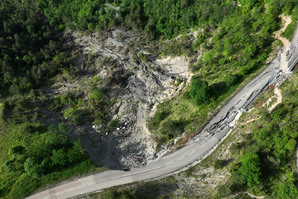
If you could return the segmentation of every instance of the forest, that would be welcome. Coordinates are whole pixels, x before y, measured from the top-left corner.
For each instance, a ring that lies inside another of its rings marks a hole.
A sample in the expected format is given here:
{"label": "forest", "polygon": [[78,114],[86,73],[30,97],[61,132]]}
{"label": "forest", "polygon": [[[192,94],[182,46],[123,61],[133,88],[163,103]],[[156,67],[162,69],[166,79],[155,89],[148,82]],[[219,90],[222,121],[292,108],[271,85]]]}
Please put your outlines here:
{"label": "forest", "polygon": [[[149,130],[160,137],[160,144],[164,144],[177,137],[194,122],[202,121],[211,106],[213,110],[232,93],[254,72],[268,64],[268,58],[274,47],[275,39],[272,34],[282,26],[279,16],[283,14],[292,16],[292,22],[283,35],[290,39],[298,21],[298,2],[293,0],[165,0],[28,0],[0,0],[0,165],[0,198],[21,198],[48,184],[62,181],[78,175],[103,170],[104,165],[96,165],[90,160],[82,143],[78,140],[72,140],[67,137],[68,125],[61,122],[56,126],[43,123],[42,107],[47,107],[54,111],[60,111],[67,120],[76,125],[97,121],[101,124],[106,123],[106,108],[112,104],[105,97],[104,90],[97,90],[90,85],[90,93],[87,98],[89,104],[84,104],[83,97],[69,94],[62,95],[58,98],[52,98],[44,94],[41,90],[56,75],[66,73],[75,76],[80,76],[67,53],[68,49],[64,45],[63,32],[70,31],[84,33],[99,33],[117,28],[140,33],[145,43],[157,57],[166,56],[176,56],[197,57],[196,61],[188,67],[194,73],[189,88],[183,95],[183,100],[193,104],[202,112],[191,121],[172,121],[167,119],[172,112],[172,103],[168,101],[162,104],[148,123]],[[263,116],[268,125],[255,129],[253,137],[256,149],[245,154],[235,170],[241,177],[241,187],[247,188],[264,181],[268,182],[273,172],[259,174],[261,169],[250,170],[250,162],[255,162],[259,168],[266,164],[259,162],[259,156],[270,156],[269,161],[275,161],[282,169],[269,168],[282,174],[283,169],[288,176],[290,173],[288,164],[298,137],[291,129],[297,129],[294,123],[297,102],[284,103],[271,115]],[[289,178],[278,187],[281,198],[286,198],[285,194],[291,191],[294,195],[287,198],[296,198],[297,192],[293,191],[293,179]],[[197,31],[194,41],[190,42],[191,38],[187,33]],[[279,121],[286,121],[288,125],[283,125]],[[147,60],[144,54],[141,58]],[[259,149],[266,151],[261,153]],[[199,51],[201,56],[197,56]]]}

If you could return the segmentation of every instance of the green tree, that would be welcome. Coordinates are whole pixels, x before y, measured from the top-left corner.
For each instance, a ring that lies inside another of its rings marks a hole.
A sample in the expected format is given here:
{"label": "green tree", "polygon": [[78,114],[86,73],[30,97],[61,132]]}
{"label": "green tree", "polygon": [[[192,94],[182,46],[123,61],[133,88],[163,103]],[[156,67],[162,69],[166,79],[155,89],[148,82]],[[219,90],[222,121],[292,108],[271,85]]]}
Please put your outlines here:
{"label": "green tree", "polygon": [[11,85],[9,88],[9,92],[14,95],[20,94],[20,90],[18,86],[16,85]]}
{"label": "green tree", "polygon": [[67,156],[70,163],[75,162],[83,158],[84,154],[84,149],[83,151],[82,145],[80,140],[76,140],[78,141],[75,141],[73,147],[69,150]]}
{"label": "green tree", "polygon": [[214,58],[214,54],[213,50],[209,50],[211,51],[206,52],[203,57],[203,61],[209,63],[211,63]]}
{"label": "green tree", "polygon": [[251,152],[244,154],[242,158],[241,157],[241,162],[242,164],[238,171],[240,175],[242,175],[245,179],[249,187],[253,186],[255,184],[259,184],[260,182],[261,173],[260,164],[260,160],[259,156],[255,153]]}
{"label": "green tree", "polygon": [[230,87],[235,84],[238,80],[238,76],[233,74],[228,74],[225,79],[225,83],[227,87]]}
{"label": "green tree", "polygon": [[104,96],[104,92],[105,91],[101,90],[94,89],[94,91],[93,89],[89,95],[88,94],[88,99],[91,100],[99,101],[103,99],[105,95]]}
{"label": "green tree", "polygon": [[64,149],[60,149],[58,150],[53,150],[52,153],[51,160],[53,164],[54,165],[61,166],[61,167],[65,166],[67,161],[67,157],[65,152]]}
{"label": "green tree", "polygon": [[65,124],[61,123],[61,125],[60,123],[58,127],[60,131],[64,134],[66,134],[69,128],[67,124]]}
{"label": "green tree", "polygon": [[32,157],[28,157],[24,163],[24,168],[25,172],[29,175],[27,176],[33,176],[31,177],[38,178],[41,174],[41,170],[36,159],[37,158]]}
{"label": "green tree", "polygon": [[15,157],[13,156],[24,154],[25,150],[25,147],[24,147],[20,145],[18,145],[11,147],[9,150],[9,155]]}
{"label": "green tree", "polygon": [[11,172],[15,170],[14,160],[10,160],[6,161],[3,165],[3,167],[4,167],[6,171]]}
{"label": "green tree", "polygon": [[203,103],[209,99],[210,93],[209,95],[210,90],[206,81],[202,81],[197,78],[192,78],[191,82],[191,86],[190,89],[189,94],[192,99],[195,99],[196,103],[199,105]]}
{"label": "green tree", "polygon": [[287,180],[287,181],[280,183],[279,183],[277,192],[279,197],[279,198],[284,199],[294,199],[298,198],[298,192],[297,188],[294,183],[293,181]]}

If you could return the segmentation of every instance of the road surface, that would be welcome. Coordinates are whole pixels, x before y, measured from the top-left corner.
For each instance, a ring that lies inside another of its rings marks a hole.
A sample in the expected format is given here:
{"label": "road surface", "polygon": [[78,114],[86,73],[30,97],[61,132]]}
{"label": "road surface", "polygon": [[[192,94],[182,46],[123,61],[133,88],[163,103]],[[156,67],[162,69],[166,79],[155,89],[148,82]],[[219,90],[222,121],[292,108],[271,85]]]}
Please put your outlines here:
{"label": "road surface", "polygon": [[[145,167],[133,169],[128,172],[116,170],[107,171],[102,173],[92,175],[63,184],[28,197],[28,199],[60,199],[69,198],[83,194],[102,190],[106,188],[141,181],[162,177],[183,169],[192,164],[201,160],[211,153],[228,134],[232,130],[234,122],[240,116],[241,112],[240,110],[245,111],[249,108],[250,103],[267,87],[274,78],[280,74],[280,52],[268,67],[264,71],[251,81],[230,100],[215,116],[215,117],[208,122],[203,131],[194,138],[186,145],[182,148],[149,164]],[[296,55],[298,47],[298,32],[297,30],[292,40],[291,45],[292,50],[291,55]],[[298,57],[293,56],[287,62],[291,67],[297,58]]]}

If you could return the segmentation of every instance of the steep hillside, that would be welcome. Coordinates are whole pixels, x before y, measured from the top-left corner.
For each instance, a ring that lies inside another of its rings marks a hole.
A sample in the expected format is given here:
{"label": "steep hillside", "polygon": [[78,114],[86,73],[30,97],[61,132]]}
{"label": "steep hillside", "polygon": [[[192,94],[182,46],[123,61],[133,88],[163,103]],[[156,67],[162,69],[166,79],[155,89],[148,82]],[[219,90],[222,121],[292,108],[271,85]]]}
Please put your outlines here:
{"label": "steep hillside", "polygon": [[[1,0],[0,5],[0,183],[0,198],[21,198],[43,187],[68,179],[108,169],[126,170],[137,167],[141,167],[163,156],[173,145],[179,145],[184,138],[201,129],[204,125],[234,93],[265,68],[282,45],[281,34],[289,38],[294,31],[293,27],[297,21],[297,1],[293,0],[242,0],[238,1],[196,0],[169,0],[165,1],[153,0],[71,0]],[[280,96],[276,102],[273,96],[271,109],[273,113],[279,106]],[[292,19],[292,22],[286,20],[287,29],[282,19]],[[284,111],[292,112],[287,106]],[[285,159],[284,168],[289,163]],[[292,148],[292,140],[288,147]],[[286,99],[282,93],[282,100]]]}

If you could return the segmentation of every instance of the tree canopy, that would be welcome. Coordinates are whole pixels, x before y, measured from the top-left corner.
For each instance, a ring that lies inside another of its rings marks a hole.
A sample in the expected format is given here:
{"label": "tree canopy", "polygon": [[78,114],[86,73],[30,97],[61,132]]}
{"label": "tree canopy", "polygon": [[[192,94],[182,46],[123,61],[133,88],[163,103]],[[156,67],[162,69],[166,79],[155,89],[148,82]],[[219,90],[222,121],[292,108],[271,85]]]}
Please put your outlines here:
{"label": "tree canopy", "polygon": [[240,175],[242,175],[245,179],[247,181],[247,185],[250,186],[251,186],[255,184],[259,184],[260,183],[261,171],[260,166],[261,164],[259,156],[255,153],[251,152],[250,153],[244,154],[242,158],[241,157],[241,162],[242,164],[238,171]]}
{"label": "tree canopy", "polygon": [[197,78],[192,78],[191,83],[189,94],[191,98],[195,100],[198,105],[203,103],[207,101],[209,98],[210,97],[208,83]]}

